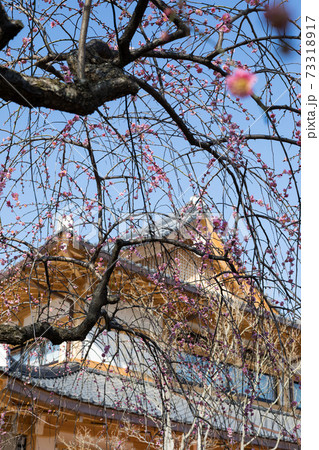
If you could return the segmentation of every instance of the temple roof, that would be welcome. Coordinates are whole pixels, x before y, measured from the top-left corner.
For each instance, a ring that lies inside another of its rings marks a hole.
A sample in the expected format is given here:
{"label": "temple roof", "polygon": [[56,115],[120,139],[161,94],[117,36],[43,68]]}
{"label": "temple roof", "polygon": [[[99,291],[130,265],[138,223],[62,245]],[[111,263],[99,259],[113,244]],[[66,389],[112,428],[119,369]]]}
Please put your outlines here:
{"label": "temple roof", "polygon": [[[182,208],[173,213],[165,214],[145,214],[141,215],[141,220],[143,224],[140,229],[134,231],[129,234],[125,233],[125,237],[131,239],[148,236],[167,237],[173,233],[175,233],[188,226],[200,219],[203,218],[211,220],[212,216],[207,205],[198,202],[200,200],[193,196],[187,204]],[[152,218],[155,216],[159,217],[155,220]]]}
{"label": "temple roof", "polygon": [[[15,380],[23,382],[24,395],[35,396],[35,389],[39,388],[52,394],[72,400],[78,403],[95,405],[101,408],[121,412],[124,421],[126,415],[134,414],[143,417],[152,417],[156,420],[162,418],[163,408],[163,390],[159,388],[153,383],[136,378],[84,367],[79,362],[49,366],[33,367],[14,363],[8,371],[3,366],[0,371],[9,376],[12,381],[11,385],[13,392]],[[209,404],[205,409],[205,420],[209,422],[215,430],[225,431],[230,427],[234,433],[241,433],[242,423],[246,420],[242,411],[223,398],[223,409],[221,409],[219,402],[215,395],[208,395],[202,396],[200,392],[192,391],[192,398],[176,388],[176,392],[170,392],[170,407],[165,409],[170,411],[170,420],[178,424],[191,425],[198,415],[198,409],[192,412],[192,407],[199,401]],[[251,426],[256,429],[260,427],[260,438],[277,439],[283,427],[288,431],[292,432],[295,422],[293,415],[255,405],[252,410],[250,421]],[[281,436],[279,440],[290,440]],[[279,445],[277,448],[286,448]],[[65,402],[66,408],[69,403]]]}

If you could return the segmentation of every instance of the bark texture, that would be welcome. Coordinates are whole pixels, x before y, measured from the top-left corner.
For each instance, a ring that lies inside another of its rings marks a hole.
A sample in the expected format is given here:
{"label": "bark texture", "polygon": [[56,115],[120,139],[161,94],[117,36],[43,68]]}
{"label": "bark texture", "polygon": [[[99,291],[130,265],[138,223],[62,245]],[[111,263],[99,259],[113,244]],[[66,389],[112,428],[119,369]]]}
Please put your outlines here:
{"label": "bark texture", "polygon": [[18,20],[11,20],[6,13],[1,3],[0,2],[0,50],[1,50],[7,46],[7,45],[22,29],[24,27],[22,22]]}
{"label": "bark texture", "polygon": [[0,67],[0,97],[7,101],[11,101],[30,108],[37,107],[45,107],[75,114],[82,115],[87,115],[92,113],[100,106],[104,103],[128,95],[135,95],[138,91],[138,85],[128,76],[124,74],[122,70],[114,66],[110,63],[105,63],[95,68],[87,82],[81,84],[80,82],[67,84],[61,81],[43,77],[32,77],[25,75],[4,67]]}
{"label": "bark texture", "polygon": [[[78,49],[66,55],[70,70],[74,77],[74,82],[67,83],[60,79],[45,77],[28,76],[7,67],[0,66],[0,98],[6,101],[10,101],[29,108],[44,107],[80,115],[92,114],[100,106],[104,103],[128,95],[135,95],[138,91],[139,87],[123,70],[111,62],[114,56],[107,43],[100,40],[95,39],[86,44],[85,49],[86,56],[84,70],[86,79],[78,81],[77,72],[79,57]],[[22,21],[11,20],[0,2],[0,50],[6,47],[9,42],[23,29]],[[51,73],[55,74],[56,70],[48,65]],[[61,60],[58,55],[52,59]],[[40,62],[37,67],[42,67]]]}

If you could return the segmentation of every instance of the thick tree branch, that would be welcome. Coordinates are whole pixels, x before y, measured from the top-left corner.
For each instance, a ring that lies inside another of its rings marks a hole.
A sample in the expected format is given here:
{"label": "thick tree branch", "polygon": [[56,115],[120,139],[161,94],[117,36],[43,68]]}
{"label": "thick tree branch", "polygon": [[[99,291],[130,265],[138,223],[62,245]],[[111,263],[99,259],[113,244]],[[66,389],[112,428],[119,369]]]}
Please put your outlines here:
{"label": "thick tree branch", "polygon": [[[169,43],[190,35],[190,30],[188,26],[177,14],[173,12],[170,18],[171,22],[177,27],[177,31],[170,34],[164,38],[157,38],[150,42],[148,42],[143,46],[130,52],[129,59],[125,60],[125,64],[129,62],[137,59],[143,56],[148,52]],[[167,9],[171,9],[161,0],[157,0],[153,2],[163,13]]]}
{"label": "thick tree branch", "polygon": [[[47,338],[55,345],[68,341],[84,340],[87,335],[97,322],[101,315],[102,307],[108,304],[118,303],[119,299],[108,294],[108,285],[112,274],[116,266],[121,249],[126,246],[139,245],[152,242],[156,242],[173,245],[190,251],[200,256],[204,256],[205,253],[197,248],[172,239],[160,238],[143,238],[132,241],[117,240],[114,247],[105,271],[93,293],[91,302],[88,309],[85,319],[76,327],[69,329],[58,327],[48,322],[37,323],[25,326],[21,326],[5,323],[0,325],[0,343],[4,343],[12,345],[22,345],[29,340],[37,338]],[[92,270],[92,265],[72,258],[56,256],[43,256],[39,260],[44,263],[48,261],[64,261],[82,265]],[[226,256],[219,254],[213,255],[211,254],[207,257],[212,260],[229,262],[227,263],[233,265]],[[103,310],[103,314],[105,317],[105,311]],[[236,269],[232,266],[231,269]]]}
{"label": "thick tree branch", "polygon": [[45,107],[53,109],[81,115],[87,115],[92,113],[102,104],[130,94],[135,95],[138,91],[138,86],[131,78],[127,76],[118,68],[109,63],[106,63],[92,69],[92,77],[89,83],[85,84],[75,83],[66,84],[60,81],[42,77],[32,77],[20,74],[17,72],[8,68],[0,67],[0,97],[4,100],[11,101],[30,108],[39,107]]}
{"label": "thick tree branch", "polygon": [[22,30],[24,26],[22,22],[18,20],[10,20],[0,1],[0,50],[6,47],[10,40],[11,40]]}
{"label": "thick tree branch", "polygon": [[251,96],[255,101],[265,112],[278,109],[278,110],[282,109],[284,110],[288,110],[295,113],[300,115],[301,114],[301,110],[290,106],[288,105],[272,105],[268,106],[263,103],[260,98],[256,94],[252,94]]}
{"label": "thick tree branch", "polygon": [[20,326],[6,323],[0,325],[0,343],[4,343],[14,345],[22,345],[29,340],[37,338],[47,338],[55,345],[68,341],[83,341],[97,322],[101,315],[101,308],[106,305],[118,302],[118,297],[114,302],[114,298],[108,298],[108,291],[107,287],[119,256],[120,251],[125,244],[123,240],[117,240],[103,277],[93,292],[92,299],[85,318],[77,327],[67,329],[55,326],[47,322],[40,322],[25,326]]}
{"label": "thick tree branch", "polygon": [[119,40],[118,47],[119,45],[119,52],[122,64],[125,64],[130,61],[129,46],[134,35],[141,22],[144,13],[146,9],[148,4],[148,0],[139,0],[132,15],[129,22],[126,27],[124,32]]}
{"label": "thick tree branch", "polygon": [[146,55],[146,53],[150,51],[177,40],[187,36],[183,30],[177,30],[177,31],[168,35],[167,37],[163,38],[157,38],[141,47],[131,52],[130,57],[130,61],[136,60],[137,59]]}
{"label": "thick tree branch", "polygon": [[[213,63],[205,57],[198,56],[193,54],[189,54],[184,52],[180,52],[169,50],[164,50],[162,49],[154,51],[150,50],[146,51],[143,56],[148,57],[161,58],[167,59],[180,60],[191,61],[206,66],[206,67],[219,73],[225,77],[229,74],[219,66]],[[132,58],[136,59],[140,54],[140,50],[139,49],[131,51]],[[145,47],[142,48],[145,49]]]}

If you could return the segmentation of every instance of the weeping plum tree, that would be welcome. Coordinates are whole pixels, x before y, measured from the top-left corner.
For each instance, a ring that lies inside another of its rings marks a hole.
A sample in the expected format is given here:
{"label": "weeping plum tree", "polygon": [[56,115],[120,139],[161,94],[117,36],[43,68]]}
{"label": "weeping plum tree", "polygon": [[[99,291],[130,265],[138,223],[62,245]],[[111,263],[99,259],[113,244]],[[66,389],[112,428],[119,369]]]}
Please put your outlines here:
{"label": "weeping plum tree", "polygon": [[[299,317],[300,134],[299,21],[298,2],[258,0],[212,2],[146,0],[84,1],[29,0],[18,2],[1,1],[0,28],[1,168],[0,172],[1,212],[2,315],[0,327],[0,343],[27,348],[45,337],[53,344],[94,340],[103,332],[125,335],[123,357],[129,358],[125,342],[148,355],[142,361],[162,388],[163,414],[158,428],[165,429],[157,444],[173,449],[169,405],[174,386],[178,383],[195,418],[178,442],[181,448],[188,448],[195,434],[201,446],[212,445],[212,398],[222,391],[214,411],[222,411],[225,396],[230,406],[242,414],[241,439],[259,433],[248,424],[260,381],[258,377],[269,364],[288,381],[294,373],[298,331],[287,331],[285,321],[295,322]],[[230,355],[247,379],[245,393],[225,388],[231,377],[224,366]],[[49,305],[56,296],[82,308],[74,320],[58,322],[66,314],[62,301],[60,309]],[[153,287],[146,294],[127,264],[142,262],[150,271],[144,276]],[[51,244],[61,229],[80,251],[69,255],[65,241],[53,253]],[[147,332],[136,322],[123,319],[122,310],[134,310],[150,325]],[[250,348],[243,334],[245,315],[239,305],[247,307],[252,317]],[[78,292],[68,273],[86,273],[86,293]],[[196,268],[193,282],[185,280],[183,263],[186,253]],[[23,307],[34,310],[32,322],[26,325],[17,319]],[[296,432],[280,424],[278,436],[296,439]],[[213,231],[208,235],[199,218],[209,216]],[[201,332],[189,329],[189,318],[196,315]],[[200,366],[188,359],[194,348],[202,357]],[[199,381],[204,386],[200,402],[193,387]],[[192,381],[185,367],[192,368],[194,363],[199,369]],[[165,319],[165,333],[159,332],[158,316]],[[252,364],[258,368],[256,379],[246,368]],[[153,301],[160,291],[166,302]],[[228,442],[235,438],[226,424]],[[212,242],[212,232],[219,238],[219,247]],[[268,412],[277,402],[277,397],[270,401]]]}

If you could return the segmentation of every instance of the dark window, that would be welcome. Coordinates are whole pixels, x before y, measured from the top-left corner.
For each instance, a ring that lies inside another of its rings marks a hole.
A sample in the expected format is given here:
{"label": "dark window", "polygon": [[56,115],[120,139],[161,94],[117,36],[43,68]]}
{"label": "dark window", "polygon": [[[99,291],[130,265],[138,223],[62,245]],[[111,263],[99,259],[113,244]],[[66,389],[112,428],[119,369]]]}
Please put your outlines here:
{"label": "dark window", "polygon": [[295,381],[295,382],[292,383],[292,390],[291,395],[292,399],[291,399],[294,404],[297,408],[301,409],[301,385],[300,383]]}
{"label": "dark window", "polygon": [[201,356],[189,354],[183,354],[178,357],[178,360],[176,366],[176,373],[179,379],[183,383],[187,383],[199,385],[203,385],[205,383],[211,383],[211,373],[213,365],[208,359]]}
{"label": "dark window", "polygon": [[260,401],[261,400],[268,402],[272,402],[275,401],[276,397],[276,380],[274,376],[267,374],[260,374],[259,377],[257,388],[257,397]]}
{"label": "dark window", "polygon": [[21,435],[17,437],[16,444],[16,450],[26,450],[27,437],[23,435]]}
{"label": "dark window", "polygon": [[32,343],[30,346],[15,350],[12,351],[10,357],[11,355],[12,362],[19,362],[26,365],[35,366],[50,364],[58,362],[59,358],[60,350],[60,345],[54,345],[48,341],[39,343]]}
{"label": "dark window", "polygon": [[252,370],[244,369],[230,365],[229,364],[227,371],[228,391],[242,395],[246,395],[250,396],[254,395],[256,399],[268,402],[274,402],[276,399],[276,378],[272,375],[260,373],[258,374]]}
{"label": "dark window", "polygon": [[183,354],[179,356],[176,366],[176,373],[182,383],[188,383],[198,385],[211,384],[219,391],[234,394],[253,396],[258,400],[268,402],[272,402],[276,401],[277,392],[276,385],[276,378],[270,374],[257,373],[251,370],[245,369],[228,364],[218,364],[211,362],[206,358],[197,355]]}

